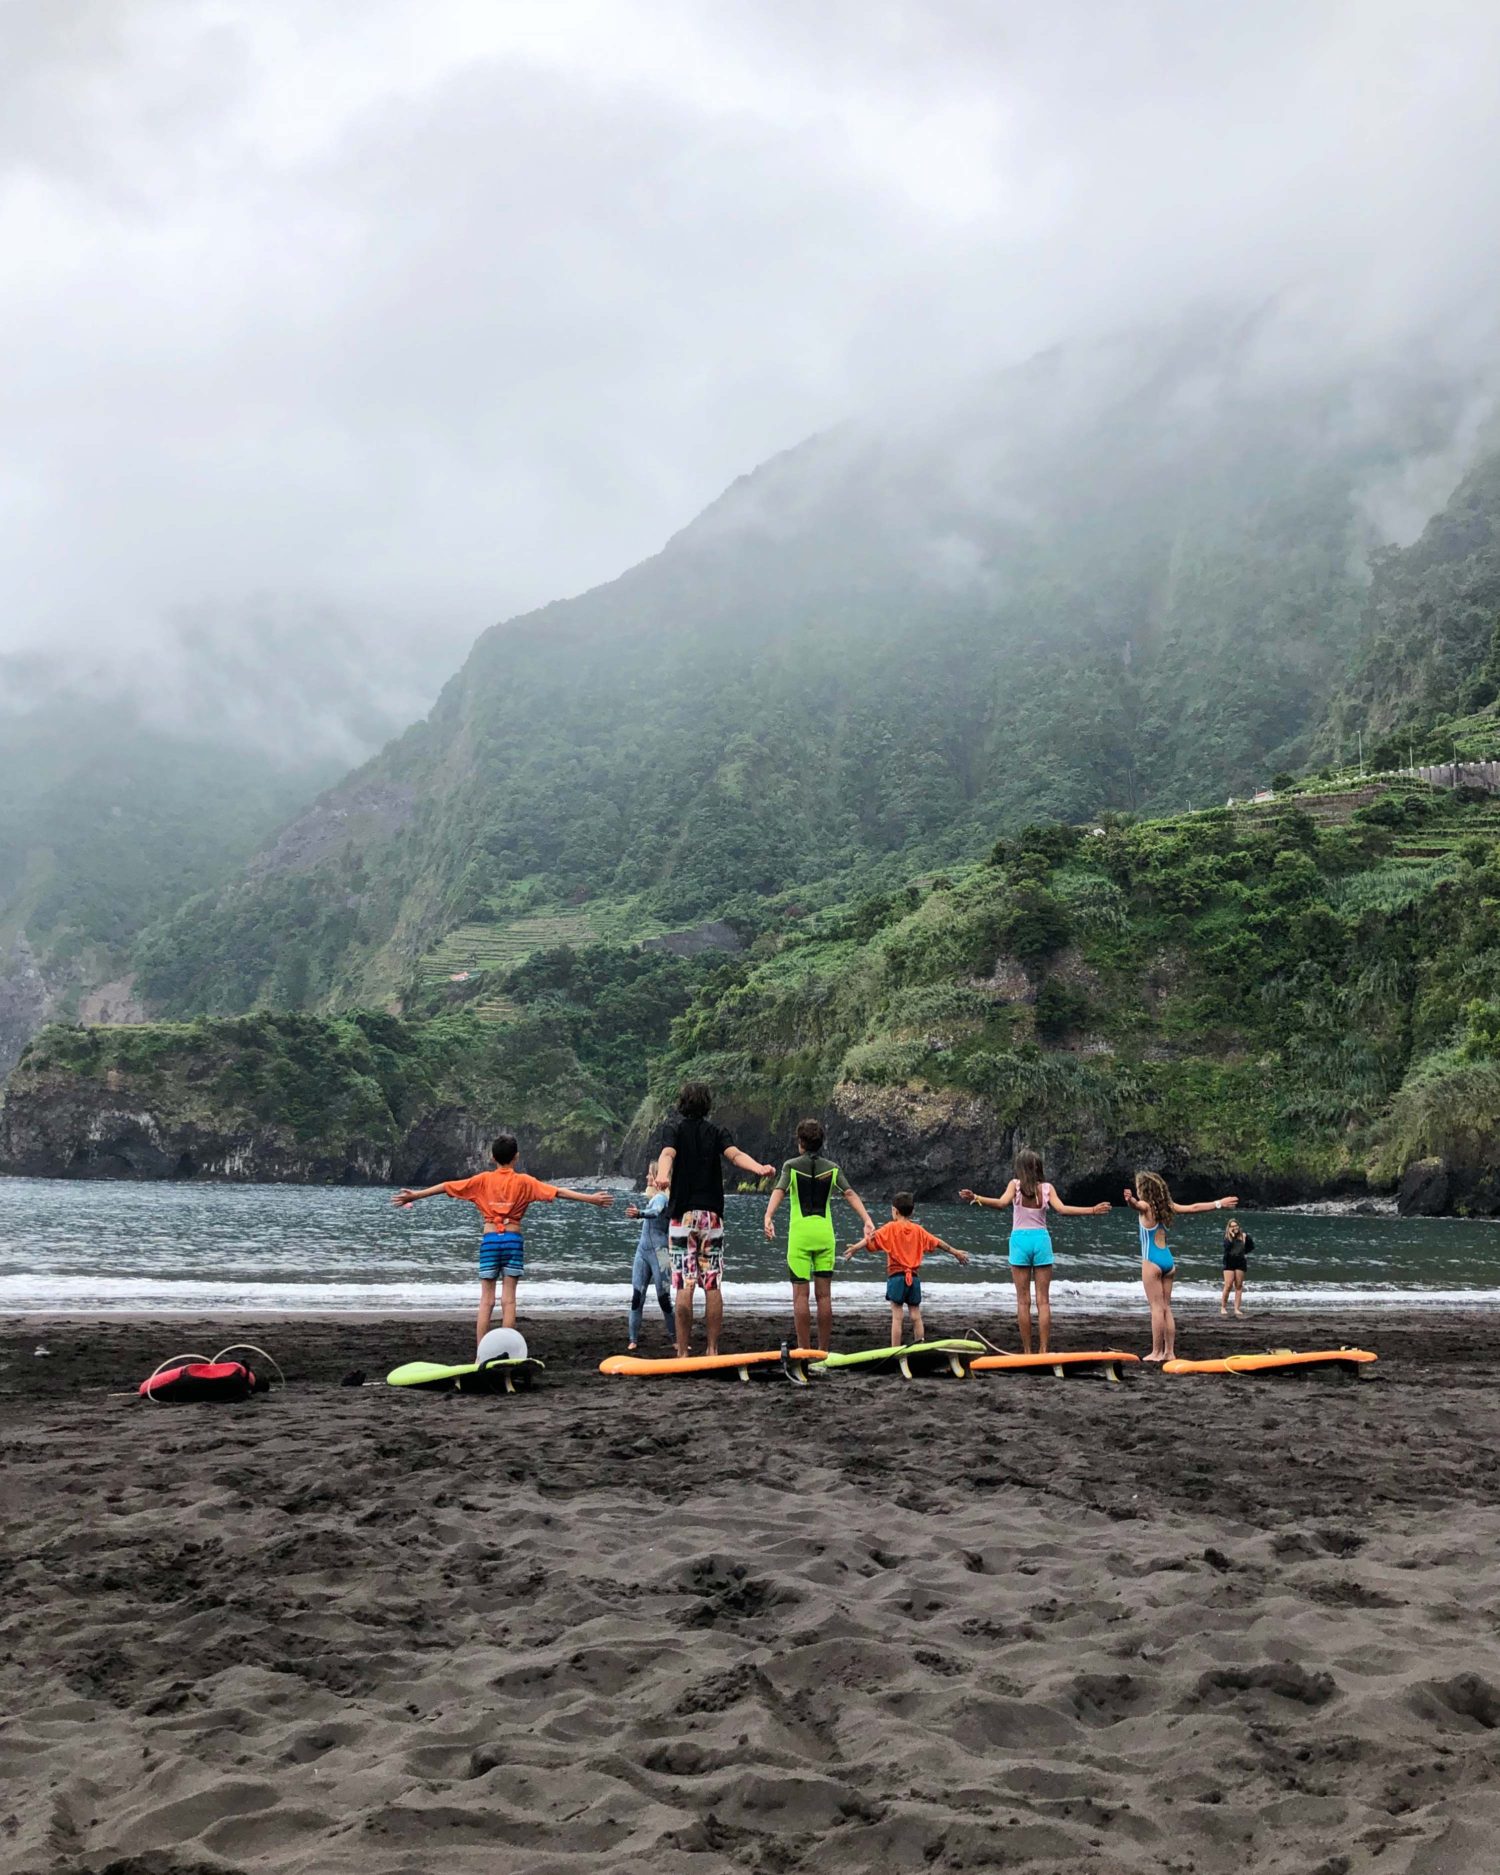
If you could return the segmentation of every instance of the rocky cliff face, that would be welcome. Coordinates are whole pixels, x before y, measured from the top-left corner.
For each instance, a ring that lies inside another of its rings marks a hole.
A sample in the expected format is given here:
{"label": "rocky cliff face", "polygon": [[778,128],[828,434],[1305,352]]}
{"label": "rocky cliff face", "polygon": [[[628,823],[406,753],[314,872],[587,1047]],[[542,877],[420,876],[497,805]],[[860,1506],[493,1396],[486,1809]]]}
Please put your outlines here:
{"label": "rocky cliff face", "polygon": [[[518,1131],[526,1155],[556,1176],[640,1175],[652,1153],[663,1115],[645,1108],[624,1135],[607,1128],[565,1130],[489,1102],[435,1101],[394,1124],[344,1123],[334,1102],[317,1133],[214,1101],[192,1077],[110,1070],[100,1076],[22,1064],[0,1108],[0,1172],[27,1176],[377,1185],[430,1183],[487,1161],[489,1138],[502,1125]],[[904,1186],[924,1200],[952,1199],[964,1185],[995,1193],[1007,1182],[1018,1140],[983,1099],[949,1090],[839,1083],[821,1115],[829,1129],[829,1150],[871,1203]],[[1175,1140],[1143,1132],[1113,1139],[1102,1130],[1049,1147],[1048,1172],[1073,1202],[1116,1201],[1139,1165],[1163,1170],[1184,1199],[1234,1189],[1250,1203],[1273,1204],[1369,1196],[1369,1186],[1353,1176],[1326,1181],[1270,1172],[1258,1163],[1206,1162]],[[1450,1169],[1432,1160],[1411,1167],[1400,1196],[1407,1214],[1500,1211],[1500,1188],[1452,1177]],[[789,1131],[752,1106],[729,1098],[716,1111],[745,1149],[775,1163],[794,1151]]]}
{"label": "rocky cliff face", "polygon": [[[994,1194],[1011,1178],[1013,1156],[1023,1137],[1002,1125],[991,1105],[974,1095],[919,1085],[893,1087],[844,1081],[817,1113],[828,1129],[828,1151],[870,1203],[903,1187],[924,1200],[952,1200],[963,1186]],[[1250,1202],[1273,1205],[1369,1196],[1366,1181],[1353,1175],[1325,1179],[1272,1170],[1254,1160],[1206,1159],[1181,1140],[1142,1130],[1116,1137],[1102,1126],[1078,1131],[1048,1147],[1048,1174],[1073,1202],[1118,1201],[1140,1166],[1163,1171],[1179,1196],[1187,1200],[1232,1190]],[[763,1111],[729,1097],[716,1106],[716,1116],[732,1130],[738,1144],[769,1162],[779,1162],[795,1151],[791,1125],[772,1125]],[[664,1114],[644,1108],[621,1141],[616,1164],[627,1177],[642,1174],[654,1148]]]}
{"label": "rocky cliff face", "polygon": [[167,1090],[149,1088],[116,1075],[107,1085],[65,1073],[17,1077],[0,1110],[0,1170],[22,1176],[363,1184],[422,1183],[454,1175],[453,1168],[481,1163],[489,1155],[485,1127],[463,1110],[445,1107],[421,1115],[407,1130],[394,1137],[333,1126],[327,1136],[299,1139],[289,1128],[230,1113],[211,1121]]}
{"label": "rocky cliff face", "polygon": [[571,1084],[538,1085],[529,1095],[488,1053],[484,1034],[465,1051],[466,1034],[446,1053],[418,1054],[409,1029],[387,1018],[367,1017],[366,1024],[318,1024],[314,1019],[263,1017],[233,1023],[115,1029],[49,1029],[31,1045],[11,1076],[0,1112],[0,1172],[22,1176],[371,1184],[432,1183],[489,1162],[489,1141],[498,1130],[514,1131],[536,1163],[564,1177],[609,1171],[613,1141]]}
{"label": "rocky cliff face", "polygon": [[7,948],[0,951],[0,1085],[18,1059],[26,1044],[47,1018],[51,1007],[51,996],[31,948],[24,936],[20,936]]}

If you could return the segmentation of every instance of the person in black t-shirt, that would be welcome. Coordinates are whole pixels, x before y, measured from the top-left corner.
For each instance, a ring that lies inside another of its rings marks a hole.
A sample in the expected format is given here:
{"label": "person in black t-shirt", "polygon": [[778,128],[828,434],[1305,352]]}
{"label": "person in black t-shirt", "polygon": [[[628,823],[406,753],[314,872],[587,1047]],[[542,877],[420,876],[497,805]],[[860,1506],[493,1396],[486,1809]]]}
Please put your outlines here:
{"label": "person in black t-shirt", "polygon": [[1221,1293],[1221,1317],[1228,1314],[1228,1305],[1232,1295],[1234,1315],[1239,1316],[1241,1312],[1248,1266],[1248,1256],[1254,1249],[1254,1242],[1237,1220],[1231,1220],[1226,1227],[1223,1249],[1223,1285]]}
{"label": "person in black t-shirt", "polygon": [[669,1260],[675,1307],[676,1353],[682,1359],[690,1355],[694,1288],[704,1288],[708,1355],[717,1354],[722,1318],[724,1160],[757,1177],[773,1176],[776,1167],[759,1163],[735,1146],[730,1131],[711,1121],[712,1092],[704,1083],[688,1082],[680,1090],[675,1111],[663,1130],[657,1174],[669,1187]]}

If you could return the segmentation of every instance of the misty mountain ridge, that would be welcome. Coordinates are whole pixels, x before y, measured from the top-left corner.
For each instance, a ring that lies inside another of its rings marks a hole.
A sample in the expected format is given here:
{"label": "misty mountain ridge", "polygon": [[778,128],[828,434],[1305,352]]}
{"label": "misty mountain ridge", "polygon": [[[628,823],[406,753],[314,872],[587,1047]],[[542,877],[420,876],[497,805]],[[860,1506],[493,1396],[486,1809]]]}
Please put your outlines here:
{"label": "misty mountain ridge", "polygon": [[153,1006],[170,1013],[387,1001],[404,993],[446,931],[545,905],[592,906],[615,936],[727,915],[754,929],[777,894],[832,894],[981,852],[998,833],[1033,820],[1079,821],[1110,808],[1150,812],[1241,793],[1315,752],[1330,698],[1361,652],[1379,517],[1424,496],[1440,505],[1483,437],[1481,385],[1423,357],[1314,368],[1260,317],[1056,350],[931,409],[843,424],[743,476],[651,559],[604,586],[486,631],[429,714],[316,804],[235,883],[187,906],[140,946],[141,984]]}
{"label": "misty mountain ridge", "polygon": [[149,650],[119,642],[88,657],[28,653],[0,655],[0,1075],[44,1017],[137,1015],[129,952],[138,932],[235,873],[279,825],[412,720],[436,693],[451,641],[386,643],[380,621],[359,629],[326,609],[258,603],[232,619],[206,615],[175,621]]}
{"label": "misty mountain ridge", "polygon": [[116,640],[82,656],[31,651],[0,653],[0,737],[21,717],[78,706],[121,717],[134,731],[249,752],[291,772],[315,767],[336,774],[369,757],[429,708],[463,643],[452,628],[415,630],[393,619],[355,619],[330,606],[264,599],[249,603],[232,616],[205,610],[170,619],[145,645]]}
{"label": "misty mountain ridge", "polygon": [[127,701],[65,695],[0,712],[0,1075],[39,1023],[54,1015],[139,1013],[130,980],[129,953],[138,932],[238,870],[272,830],[338,773],[339,764],[315,753],[280,766],[224,737],[175,735],[143,721]]}

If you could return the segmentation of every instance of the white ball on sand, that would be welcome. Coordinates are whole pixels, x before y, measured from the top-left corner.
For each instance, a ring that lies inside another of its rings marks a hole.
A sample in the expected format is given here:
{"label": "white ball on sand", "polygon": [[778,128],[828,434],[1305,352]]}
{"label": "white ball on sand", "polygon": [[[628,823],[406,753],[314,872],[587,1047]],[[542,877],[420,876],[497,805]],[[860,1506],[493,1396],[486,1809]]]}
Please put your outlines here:
{"label": "white ball on sand", "polygon": [[523,1360],[527,1358],[527,1342],[517,1329],[501,1327],[490,1330],[479,1343],[476,1358],[476,1366],[499,1360]]}

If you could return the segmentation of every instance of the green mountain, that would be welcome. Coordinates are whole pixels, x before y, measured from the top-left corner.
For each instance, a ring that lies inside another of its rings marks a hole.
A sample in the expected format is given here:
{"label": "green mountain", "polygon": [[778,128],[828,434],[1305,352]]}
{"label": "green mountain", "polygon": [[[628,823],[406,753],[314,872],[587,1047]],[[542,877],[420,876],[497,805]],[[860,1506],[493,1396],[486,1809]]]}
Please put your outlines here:
{"label": "green mountain", "polygon": [[[59,805],[54,864],[11,861],[11,900],[59,958],[89,948],[133,964],[137,994],[177,1021],[129,1030],[52,1028],[25,1053],[0,1110],[0,1164],[27,1171],[423,1180],[475,1154],[484,1129],[505,1120],[551,1171],[639,1170],[657,1115],[680,1075],[711,1078],[747,1144],[772,1156],[801,1110],[824,1113],[849,1171],[937,1193],[1003,1176],[1017,1139],[1045,1142],[1052,1171],[1084,1192],[1109,1192],[1141,1162],[1263,1199],[1393,1188],[1426,1208],[1500,1210],[1500,802],[1393,773],[1412,759],[1500,755],[1500,458],[1482,459],[1406,547],[1379,547],[1368,517],[1440,470],[1464,409],[1463,389],[1417,368],[1298,380],[1266,370],[1255,326],[1050,356],[947,409],[822,436],[741,481],[656,557],[608,586],[486,633],[429,716],[245,857],[256,798],[227,838],[229,803],[186,763],[178,841],[138,828],[136,849],[92,831],[123,781],[106,770],[25,778]],[[1242,805],[1279,768],[1272,801]]]}
{"label": "green mountain", "polygon": [[740,481],[653,559],[600,589],[491,630],[428,717],[286,828],[232,884],[189,903],[137,946],[138,982],[151,1007],[168,1015],[403,1002],[414,1009],[441,984],[516,960],[566,929],[574,942],[632,939],[720,918],[751,938],[793,898],[810,910],[981,854],[999,832],[1039,820],[1078,821],[1105,810],[1160,811],[1241,794],[1314,748],[1329,701],[1363,643],[1370,495],[1446,445],[1462,410],[1462,388],[1418,366],[1312,377],[1269,362],[1265,326],[1254,320],[1055,353],[971,389],[961,402],[819,436]]}
{"label": "green mountain", "polygon": [[328,778],[327,761],[274,768],[261,753],[152,728],[122,699],[92,702],[57,696],[0,717],[0,1076],[8,1069],[29,1034],[47,1014],[130,1013],[135,1009],[128,957],[137,933],[240,867],[271,830]]}
{"label": "green mountain", "polygon": [[268,1014],[135,1029],[49,1030],[22,1057],[0,1113],[0,1165],[39,1173],[428,1180],[478,1156],[486,1126],[515,1125],[535,1163],[553,1173],[641,1168],[658,1118],[680,1076],[708,1077],[744,1143],[774,1159],[803,1111],[824,1113],[850,1176],[950,1197],[960,1184],[999,1185],[1020,1140],[1045,1145],[1051,1172],[1082,1197],[1114,1193],[1141,1162],[1165,1168],[1184,1195],[1228,1186],[1259,1202],[1389,1189],[1405,1176],[1413,1202],[1433,1208],[1500,1210],[1493,1145],[1500,1128],[1500,803],[1404,782],[1350,780],[1249,807],[1087,829],[1041,825],[997,846],[986,863],[802,919],[727,962],[608,945],[539,954],[505,976],[516,1013],[498,1022],[463,1008],[425,1020]]}

